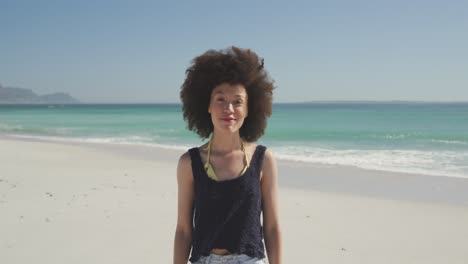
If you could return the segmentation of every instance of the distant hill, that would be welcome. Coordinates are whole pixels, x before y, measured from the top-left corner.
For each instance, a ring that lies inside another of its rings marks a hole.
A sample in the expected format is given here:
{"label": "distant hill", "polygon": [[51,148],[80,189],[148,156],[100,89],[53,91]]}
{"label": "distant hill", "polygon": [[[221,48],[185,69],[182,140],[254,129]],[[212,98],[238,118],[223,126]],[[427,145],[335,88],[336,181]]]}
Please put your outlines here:
{"label": "distant hill", "polygon": [[0,104],[75,104],[81,102],[66,93],[57,93],[41,95],[38,95],[31,90],[31,89],[4,87],[0,84]]}

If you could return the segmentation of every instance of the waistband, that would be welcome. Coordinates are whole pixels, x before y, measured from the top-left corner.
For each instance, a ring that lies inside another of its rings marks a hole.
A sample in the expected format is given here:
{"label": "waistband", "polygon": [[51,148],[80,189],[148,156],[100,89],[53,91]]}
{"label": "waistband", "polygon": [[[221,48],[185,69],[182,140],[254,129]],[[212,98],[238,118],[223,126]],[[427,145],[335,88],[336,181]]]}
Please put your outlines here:
{"label": "waistband", "polygon": [[[248,261],[254,260],[258,261],[262,261],[260,259],[254,258],[244,254],[238,254],[220,255],[212,253],[208,256],[204,256],[199,259],[199,262],[204,263],[230,263],[234,261],[237,263],[238,262],[242,263]],[[265,262],[260,262],[263,263]]]}

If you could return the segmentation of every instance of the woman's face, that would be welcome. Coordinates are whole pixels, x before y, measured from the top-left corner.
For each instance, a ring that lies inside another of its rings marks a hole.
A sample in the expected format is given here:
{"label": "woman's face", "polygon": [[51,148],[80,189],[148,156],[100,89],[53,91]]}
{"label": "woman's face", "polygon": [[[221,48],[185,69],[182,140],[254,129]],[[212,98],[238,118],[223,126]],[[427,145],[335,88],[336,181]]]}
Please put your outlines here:
{"label": "woman's face", "polygon": [[237,132],[241,128],[244,121],[248,114],[248,109],[247,104],[248,96],[245,87],[240,84],[233,85],[224,83],[215,87],[212,91],[208,111],[211,115],[211,119],[215,129],[233,132]]}

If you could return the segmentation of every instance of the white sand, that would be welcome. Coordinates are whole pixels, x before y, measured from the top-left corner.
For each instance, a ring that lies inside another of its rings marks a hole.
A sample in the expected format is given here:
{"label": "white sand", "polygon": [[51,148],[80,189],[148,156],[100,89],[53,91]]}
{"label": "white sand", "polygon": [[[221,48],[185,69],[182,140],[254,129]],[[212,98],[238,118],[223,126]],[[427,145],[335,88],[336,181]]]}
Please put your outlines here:
{"label": "white sand", "polygon": [[[135,146],[121,146],[98,144],[71,144],[21,140],[1,137],[0,145],[0,263],[14,264],[19,263],[171,263],[176,213],[176,189],[175,172],[177,159],[181,151]],[[468,179],[411,175],[337,167],[325,168],[312,165],[279,161],[280,193],[280,209],[284,241],[284,263],[468,263]]]}

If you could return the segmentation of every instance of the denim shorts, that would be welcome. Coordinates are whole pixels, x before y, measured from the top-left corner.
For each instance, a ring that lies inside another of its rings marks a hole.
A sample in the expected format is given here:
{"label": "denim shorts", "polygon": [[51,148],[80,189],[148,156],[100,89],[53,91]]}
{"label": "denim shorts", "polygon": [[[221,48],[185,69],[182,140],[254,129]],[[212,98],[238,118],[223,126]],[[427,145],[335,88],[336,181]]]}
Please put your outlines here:
{"label": "denim shorts", "polygon": [[265,264],[267,263],[265,259],[260,259],[251,257],[244,254],[219,255],[211,253],[209,256],[204,256],[200,257],[198,261],[197,261],[192,264]]}

